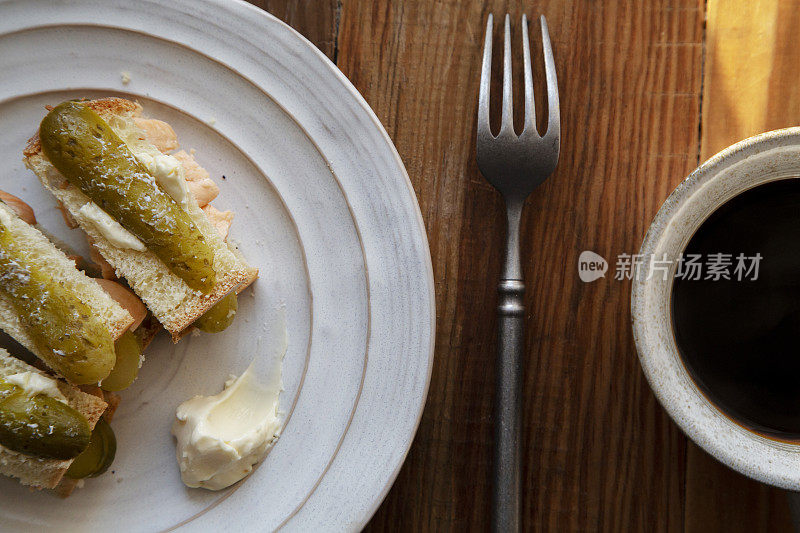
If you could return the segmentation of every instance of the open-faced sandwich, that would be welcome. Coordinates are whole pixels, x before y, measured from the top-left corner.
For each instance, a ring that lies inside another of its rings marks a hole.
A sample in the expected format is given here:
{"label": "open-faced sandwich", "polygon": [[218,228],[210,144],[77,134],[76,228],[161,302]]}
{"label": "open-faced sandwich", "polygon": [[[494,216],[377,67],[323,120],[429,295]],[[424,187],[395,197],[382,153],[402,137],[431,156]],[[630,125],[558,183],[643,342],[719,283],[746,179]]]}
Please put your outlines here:
{"label": "open-faced sandwich", "polygon": [[92,245],[117,276],[123,277],[176,342],[193,326],[208,332],[222,331],[233,320],[237,307],[236,293],[251,283],[259,272],[247,264],[237,249],[224,240],[232,214],[221,213],[209,205],[208,193],[216,188],[189,153],[168,154],[178,146],[171,128],[166,123],[143,118],[138,103],[116,97],[90,101],[67,101],[51,109],[24,151],[24,162],[59,202],[69,221],[85,231]]}
{"label": "open-faced sandwich", "polygon": [[[0,473],[17,478],[21,483],[39,488],[56,488],[66,476],[71,481],[103,473],[113,461],[116,445],[113,433],[106,421],[99,422],[110,405],[98,396],[85,393],[75,387],[13,357],[5,349],[0,349]],[[72,483],[65,483],[70,489]]]}
{"label": "open-faced sandwich", "polygon": [[[50,241],[36,226],[35,215],[28,205],[18,198],[0,191],[0,328],[39,359],[39,369],[27,364],[0,350],[0,473],[16,477],[24,484],[42,488],[54,488],[58,485],[62,494],[69,494],[76,480],[103,473],[113,460],[115,445],[114,434],[107,424],[120,401],[114,392],[126,388],[136,379],[142,360],[142,350],[152,337],[154,329],[144,322],[147,310],[133,293],[120,284],[106,280],[95,280],[76,268],[76,261]],[[98,422],[104,413],[107,420]]]}

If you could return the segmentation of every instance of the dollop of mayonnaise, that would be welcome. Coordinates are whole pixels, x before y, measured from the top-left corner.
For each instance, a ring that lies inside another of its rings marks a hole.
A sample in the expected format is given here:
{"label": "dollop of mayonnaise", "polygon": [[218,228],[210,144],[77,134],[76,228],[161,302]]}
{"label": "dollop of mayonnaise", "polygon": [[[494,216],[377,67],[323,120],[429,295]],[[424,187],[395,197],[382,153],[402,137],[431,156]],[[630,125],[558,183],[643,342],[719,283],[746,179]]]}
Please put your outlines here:
{"label": "dollop of mayonnaise", "polygon": [[38,395],[43,395],[48,396],[66,404],[67,402],[66,398],[58,388],[55,380],[36,372],[26,371],[6,376],[2,379],[8,383],[19,387],[30,397]]}
{"label": "dollop of mayonnaise", "polygon": [[239,378],[231,377],[222,392],[213,396],[197,396],[185,402],[178,407],[172,433],[177,439],[176,453],[183,481],[188,487],[218,490],[228,487],[247,476],[256,464],[262,460],[279,436],[282,422],[278,413],[278,400],[282,388],[280,363],[267,384],[260,383],[254,377],[252,364]]}
{"label": "dollop of mayonnaise", "polygon": [[155,179],[165,192],[183,207],[188,206],[189,196],[189,191],[185,179],[183,168],[181,162],[175,157],[169,154],[141,152],[134,155]]}
{"label": "dollop of mayonnaise", "polygon": [[146,251],[145,245],[131,233],[98,206],[92,202],[87,202],[77,211],[77,216],[86,222],[91,224],[114,246],[118,248],[129,249],[140,251]]}

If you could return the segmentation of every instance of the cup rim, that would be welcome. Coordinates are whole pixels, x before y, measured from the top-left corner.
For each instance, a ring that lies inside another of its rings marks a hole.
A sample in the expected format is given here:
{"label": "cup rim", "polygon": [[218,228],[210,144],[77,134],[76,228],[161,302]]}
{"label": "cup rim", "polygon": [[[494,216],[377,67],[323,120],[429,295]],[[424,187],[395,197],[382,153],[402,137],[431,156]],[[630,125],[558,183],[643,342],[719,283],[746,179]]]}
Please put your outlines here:
{"label": "cup rim", "polygon": [[[639,360],[647,380],[657,399],[672,419],[689,438],[717,459],[738,472],[762,482],[789,490],[800,490],[800,443],[785,442],[759,435],[735,422],[712,403],[694,382],[680,358],[671,333],[671,316],[668,310],[669,297],[664,301],[664,283],[669,285],[667,292],[671,293],[672,281],[636,274],[632,280],[631,295],[632,330]],[[674,229],[688,223],[687,203],[698,198],[703,188],[710,184],[719,183],[734,166],[772,150],[800,151],[800,126],[762,133],[739,142],[721,151],[703,163],[687,176],[667,198],[655,216],[645,235],[639,254],[643,257],[652,257],[659,248],[667,246],[666,239],[675,237]],[[718,205],[706,211],[691,233],[723,202]],[[669,321],[670,335],[664,333],[664,320]],[[770,168],[763,172],[772,171],[780,175],[780,168]],[[755,186],[772,180],[766,179],[750,186]],[[740,194],[744,188],[734,193]]]}

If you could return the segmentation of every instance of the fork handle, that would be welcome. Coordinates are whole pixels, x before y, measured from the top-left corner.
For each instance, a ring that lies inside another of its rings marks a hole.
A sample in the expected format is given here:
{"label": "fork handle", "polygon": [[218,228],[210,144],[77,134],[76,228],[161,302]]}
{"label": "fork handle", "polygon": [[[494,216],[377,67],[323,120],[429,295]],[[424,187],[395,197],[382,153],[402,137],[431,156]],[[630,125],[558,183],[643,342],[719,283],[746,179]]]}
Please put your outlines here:
{"label": "fork handle", "polygon": [[501,281],[499,285],[498,326],[498,355],[496,363],[495,411],[494,430],[494,468],[493,472],[494,496],[492,515],[492,528],[494,532],[515,532],[520,530],[521,484],[521,392],[522,370],[521,361],[524,342],[523,325],[524,313],[523,296],[525,287],[521,280],[506,280]]}

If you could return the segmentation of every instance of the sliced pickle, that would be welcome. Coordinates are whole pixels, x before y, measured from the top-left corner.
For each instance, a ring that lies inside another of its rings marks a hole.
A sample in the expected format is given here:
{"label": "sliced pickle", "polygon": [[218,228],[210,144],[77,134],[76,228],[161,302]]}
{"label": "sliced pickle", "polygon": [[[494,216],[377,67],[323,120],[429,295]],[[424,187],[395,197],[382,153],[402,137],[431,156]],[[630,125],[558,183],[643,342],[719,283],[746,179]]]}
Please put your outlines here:
{"label": "sliced pickle", "polygon": [[17,313],[26,331],[38,349],[39,355],[47,365],[74,384],[85,384],[98,383],[108,375],[115,363],[113,339],[105,324],[72,291],[65,287],[63,281],[54,278],[39,267],[41,260],[35,256],[35,252],[15,241],[11,231],[0,221],[0,292],[6,295]]}
{"label": "sliced pickle", "polygon": [[91,434],[91,439],[86,449],[79,455],[75,459],[70,466],[65,475],[72,479],[81,479],[89,477],[96,477],[106,472],[114,460],[116,452],[116,439],[113,430],[105,420],[100,418]]}
{"label": "sliced pickle", "polygon": [[232,292],[218,302],[199,318],[194,323],[195,326],[204,332],[213,333],[221,332],[231,324],[238,308],[238,300],[235,292]]}
{"label": "sliced pickle", "polygon": [[0,445],[20,453],[42,458],[65,460],[71,459],[82,453],[89,446],[91,431],[88,422],[83,415],[71,407],[53,398],[43,395],[28,396],[21,388],[0,379]]}
{"label": "sliced pickle", "polygon": [[100,386],[104,391],[119,391],[127,388],[134,382],[138,375],[141,353],[141,348],[139,342],[134,334],[127,330],[123,335],[119,337],[115,343],[116,365],[108,376],[102,382]]}
{"label": "sliced pickle", "polygon": [[189,215],[180,207],[178,203],[159,187],[155,179],[105,121],[90,108],[78,102],[69,101],[58,105],[40,123],[40,136],[43,152],[56,169],[126,229],[138,238],[178,276],[193,289],[208,293],[214,286],[217,277],[213,268],[214,251]]}

